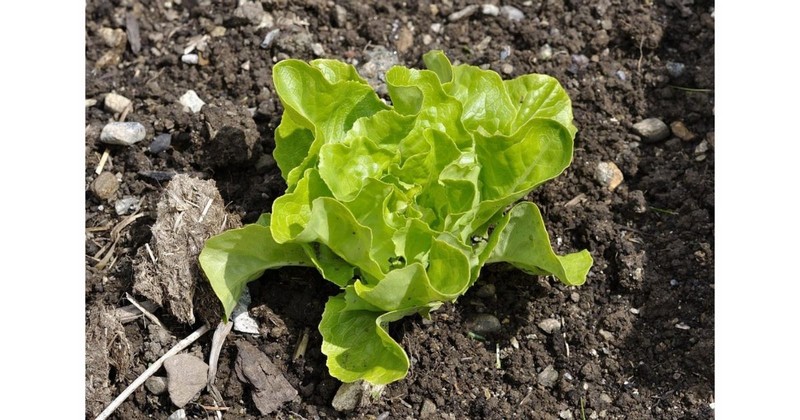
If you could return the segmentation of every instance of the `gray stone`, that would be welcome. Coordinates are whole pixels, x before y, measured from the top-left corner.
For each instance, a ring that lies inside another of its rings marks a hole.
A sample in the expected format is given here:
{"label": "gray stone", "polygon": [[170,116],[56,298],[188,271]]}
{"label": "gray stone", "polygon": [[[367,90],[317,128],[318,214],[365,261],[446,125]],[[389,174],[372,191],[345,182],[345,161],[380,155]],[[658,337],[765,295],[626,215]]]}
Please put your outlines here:
{"label": "gray stone", "polygon": [[110,112],[115,114],[122,113],[124,110],[132,105],[132,101],[125,97],[114,92],[111,92],[105,96],[104,102],[104,106],[106,110]]}
{"label": "gray stone", "polygon": [[540,49],[538,54],[538,58],[544,61],[549,60],[553,55],[552,47],[548,44],[544,44]]}
{"label": "gray stone", "polygon": [[562,324],[557,320],[552,318],[548,318],[541,321],[537,324],[539,328],[547,334],[551,334],[560,330]]}
{"label": "gray stone", "polygon": [[166,133],[158,135],[154,138],[149,147],[149,153],[157,154],[166,150],[170,147],[171,143],[171,134]]}
{"label": "gray stone", "polygon": [[250,383],[253,387],[252,400],[261,414],[266,416],[278,410],[284,403],[293,399],[297,396],[297,392],[274,364],[269,359],[265,354],[253,345],[245,341],[237,341],[238,353],[234,368],[236,375],[241,381]]}
{"label": "gray stone", "polygon": [[476,296],[482,298],[490,298],[496,295],[496,286],[493,284],[489,283],[489,284],[482,285],[476,292]]}
{"label": "gray stone", "polygon": [[450,22],[455,22],[461,20],[470,16],[476,12],[480,7],[479,5],[470,5],[456,12],[452,13],[447,17]]}
{"label": "gray stone", "polygon": [[277,38],[280,33],[280,30],[281,29],[277,28],[272,30],[266,34],[264,39],[260,45],[261,48],[266,49],[270,48],[271,46]]}
{"label": "gray stone", "polygon": [[500,8],[500,14],[507,19],[511,21],[520,21],[525,18],[524,13],[519,9],[513,6],[505,5]]}
{"label": "gray stone", "polygon": [[209,366],[204,362],[195,356],[190,354],[179,354],[169,358],[164,362],[164,366],[167,372],[168,384],[168,389],[171,401],[177,407],[182,408],[197,396],[200,391],[205,388],[207,381],[207,377]]}
{"label": "gray stone", "polygon": [[184,111],[189,111],[193,113],[199,112],[206,103],[200,99],[197,94],[194,90],[188,90],[185,94],[180,97],[179,101],[184,107]]}
{"label": "gray stone", "polygon": [[311,46],[312,51],[315,56],[320,57],[324,56],[325,54],[324,48],[321,43],[312,43]]}
{"label": "gray stone", "polygon": [[621,171],[614,162],[599,162],[595,170],[594,175],[595,180],[601,185],[611,191],[617,188],[621,184],[624,179],[624,177]]}
{"label": "gray stone", "polygon": [[115,176],[109,172],[103,172],[94,180],[90,186],[91,190],[96,197],[102,200],[107,200],[115,195],[119,187],[119,182]]}
{"label": "gray stone", "polygon": [[145,381],[145,388],[150,392],[155,395],[161,395],[167,391],[167,378],[159,376],[152,376]]}
{"label": "gray stone", "polygon": [[539,384],[549,388],[554,386],[558,379],[559,375],[555,368],[551,365],[548,365],[544,370],[537,375],[537,380]]}
{"label": "gray stone", "polygon": [[481,10],[482,14],[492,16],[498,16],[500,13],[500,9],[498,6],[491,4],[486,4],[482,5]]}
{"label": "gray stone", "polygon": [[430,418],[436,414],[437,408],[434,402],[429,399],[425,399],[421,408],[420,413],[420,419],[426,419]]}
{"label": "gray stone", "polygon": [[100,136],[101,142],[108,144],[129,146],[138,142],[144,139],[146,135],[146,129],[141,123],[135,122],[112,122],[105,125],[102,130]]}
{"label": "gray stone", "polygon": [[335,5],[333,18],[333,22],[337,27],[342,28],[346,26],[347,20],[347,10],[339,4]]}
{"label": "gray stone", "polygon": [[614,340],[614,337],[612,333],[608,331],[601,329],[598,332],[601,337],[606,341],[610,341]]}
{"label": "gray stone", "polygon": [[666,68],[671,77],[678,78],[683,75],[686,66],[682,63],[676,62],[667,62],[665,65]]}
{"label": "gray stone", "polygon": [[187,415],[185,410],[183,409],[179,409],[172,413],[167,419],[168,420],[185,420],[187,419]]}
{"label": "gray stone", "polygon": [[473,317],[467,323],[469,330],[477,334],[484,335],[493,334],[499,332],[501,328],[501,324],[499,320],[496,316],[489,314],[478,314]]}
{"label": "gray stone", "polygon": [[259,2],[254,2],[247,1],[243,2],[240,2],[239,6],[234,10],[233,15],[236,17],[246,19],[250,24],[259,25],[264,17],[265,12],[261,3]]}
{"label": "gray stone", "polygon": [[114,204],[115,211],[117,215],[124,215],[139,209],[139,198],[131,196],[126,196],[116,201]]}
{"label": "gray stone", "polygon": [[570,420],[573,419],[573,415],[570,409],[566,409],[559,412],[559,418],[566,420]]}
{"label": "gray stone", "polygon": [[343,412],[351,411],[358,407],[361,401],[363,394],[363,390],[362,381],[357,381],[352,383],[343,383],[336,393],[332,401],[332,406],[335,410]]}
{"label": "gray stone", "polygon": [[662,141],[669,137],[670,133],[670,129],[664,122],[657,118],[648,118],[633,125],[634,130],[642,139],[646,143],[652,143]]}
{"label": "gray stone", "polygon": [[260,334],[258,323],[249,315],[248,308],[251,302],[251,296],[248,288],[245,287],[240,298],[231,314],[231,318],[234,323],[233,329],[239,332],[251,334]]}

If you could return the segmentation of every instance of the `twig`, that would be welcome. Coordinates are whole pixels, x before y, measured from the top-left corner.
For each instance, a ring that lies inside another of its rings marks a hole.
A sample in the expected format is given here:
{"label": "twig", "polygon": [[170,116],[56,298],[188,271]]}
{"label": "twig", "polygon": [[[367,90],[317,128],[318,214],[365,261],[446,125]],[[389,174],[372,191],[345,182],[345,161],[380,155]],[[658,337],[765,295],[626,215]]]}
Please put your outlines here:
{"label": "twig", "polygon": [[126,299],[133,305],[141,311],[143,315],[150,319],[154,323],[163,329],[163,330],[168,331],[168,329],[162,324],[158,318],[140,304],[126,291]]}
{"label": "twig", "polygon": [[165,360],[183,350],[207,332],[210,328],[208,324],[204,325],[178,343],[165,354],[155,362],[120,394],[106,409],[97,416],[95,420],[103,420],[107,418],[140,386],[162,366]]}
{"label": "twig", "polygon": [[[124,324],[135,320],[143,316],[143,313],[137,306],[131,305],[115,309],[115,314],[121,323]],[[157,304],[148,300],[140,303],[141,306],[152,312],[158,308]]]}
{"label": "twig", "polygon": [[641,73],[641,67],[643,56],[643,44],[645,39],[646,38],[642,37],[640,42],[639,49],[640,56],[639,57],[637,67],[637,73]]}
{"label": "twig", "polygon": [[157,263],[157,261],[149,245],[149,243],[145,243],[145,246],[146,250],[150,257],[154,265],[158,264]]}
{"label": "twig", "polygon": [[203,210],[202,211],[200,216],[197,222],[201,223],[206,215],[211,206],[213,202],[213,198],[210,198],[207,202]]}
{"label": "twig", "polygon": [[300,358],[304,357],[308,345],[309,333],[308,328],[304,329],[304,330],[299,342],[296,350],[293,356],[293,360],[296,360]]}
{"label": "twig", "polygon": [[101,174],[110,154],[110,151],[108,147],[106,147],[97,166],[95,170],[95,172],[97,175]]}

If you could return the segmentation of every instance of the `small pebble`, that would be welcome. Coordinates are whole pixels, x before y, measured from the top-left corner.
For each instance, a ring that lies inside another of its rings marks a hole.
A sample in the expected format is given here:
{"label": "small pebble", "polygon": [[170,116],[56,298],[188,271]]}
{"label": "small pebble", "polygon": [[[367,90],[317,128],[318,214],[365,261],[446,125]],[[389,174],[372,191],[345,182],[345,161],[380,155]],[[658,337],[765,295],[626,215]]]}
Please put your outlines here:
{"label": "small pebble", "polygon": [[559,412],[559,418],[566,420],[570,420],[573,419],[573,415],[570,409],[566,409]]}
{"label": "small pebble", "polygon": [[703,139],[696,147],[694,151],[694,155],[698,155],[706,153],[709,149],[709,145],[707,141]]}
{"label": "small pebble", "polygon": [[594,175],[595,179],[598,183],[612,191],[620,185],[624,179],[622,172],[613,162],[599,162],[595,170]]}
{"label": "small pebble", "polygon": [[119,182],[115,176],[109,172],[103,172],[93,181],[90,187],[96,197],[102,200],[106,200],[114,196],[119,187]]}
{"label": "small pebble", "polygon": [[670,280],[670,285],[673,287],[675,287],[679,285],[679,282],[677,280],[673,279]]}
{"label": "small pebble", "polygon": [[167,381],[166,377],[156,376],[152,376],[145,381],[145,386],[148,391],[155,395],[160,395],[167,391]]}
{"label": "small pebble", "polygon": [[264,39],[260,45],[260,47],[264,49],[268,49],[273,43],[277,37],[280,33],[280,29],[276,28],[267,33]]}
{"label": "small pebble", "polygon": [[205,102],[200,99],[197,94],[194,90],[188,90],[185,94],[180,97],[179,101],[184,107],[184,111],[189,111],[193,113],[196,113],[200,111]]}
{"label": "small pebble", "polygon": [[652,143],[664,140],[670,136],[670,129],[664,122],[657,118],[648,118],[633,125],[634,130],[642,139],[645,143]]}
{"label": "small pebble", "polygon": [[447,17],[450,22],[455,22],[461,20],[470,16],[476,12],[480,6],[478,5],[470,5],[459,11],[452,13]]}
{"label": "small pebble", "polygon": [[139,209],[139,199],[135,197],[130,196],[126,196],[121,199],[116,201],[114,205],[115,211],[117,215],[124,215]]}
{"label": "small pebble", "polygon": [[98,102],[96,99],[91,98],[85,100],[85,107],[88,108],[95,106]]}
{"label": "small pebble", "polygon": [[352,411],[359,406],[363,392],[362,380],[359,380],[351,383],[343,383],[336,393],[331,403],[332,407],[336,410],[342,412]]}
{"label": "small pebble", "polygon": [[185,420],[187,419],[187,415],[185,409],[179,409],[172,413],[167,419],[168,420]]}
{"label": "small pebble", "polygon": [[509,75],[513,73],[514,71],[514,67],[510,64],[506,63],[502,66],[501,70],[504,74]]}
{"label": "small pebble", "polygon": [[420,411],[420,419],[426,419],[430,418],[436,414],[437,408],[434,402],[426,398],[424,401]]}
{"label": "small pebble", "polygon": [[507,45],[506,45],[501,49],[500,54],[500,60],[506,60],[511,54],[511,47]]}
{"label": "small pebble", "polygon": [[105,27],[102,27],[98,32],[101,38],[106,45],[112,48],[119,48],[123,46],[127,41],[127,36],[125,32],[121,29],[113,29]]}
{"label": "small pebble", "polygon": [[498,16],[500,13],[500,9],[498,6],[491,4],[485,4],[481,6],[481,10],[482,14],[492,16]]}
{"label": "small pebble", "polygon": [[675,121],[670,124],[671,131],[674,135],[684,141],[691,141],[695,139],[696,135],[689,130],[682,121]]}
{"label": "small pebble", "polygon": [[572,292],[570,295],[570,299],[574,302],[576,302],[576,303],[580,301],[580,294],[576,292]]}
{"label": "small pebble", "polygon": [[443,27],[441,23],[432,23],[430,27],[431,31],[435,33],[439,33],[441,32]]}
{"label": "small pebble", "polygon": [[324,56],[325,52],[323,47],[321,43],[313,43],[311,46],[313,52],[315,56],[320,57]]}
{"label": "small pebble", "polygon": [[476,292],[476,296],[484,299],[493,297],[496,293],[496,287],[493,283],[489,283],[481,286]]}
{"label": "small pebble", "polygon": [[149,146],[149,152],[153,154],[157,154],[162,152],[166,150],[170,147],[171,143],[171,134],[167,133],[163,133],[155,137]]}
{"label": "small pebble", "polygon": [[689,330],[691,327],[682,322],[675,324],[676,329],[677,328],[683,330]]}
{"label": "small pebble", "polygon": [[168,383],[168,390],[172,403],[176,406],[181,408],[187,404],[197,396],[206,385],[207,381],[208,365],[200,359],[193,355],[185,353],[181,353],[170,357],[164,361],[164,367],[167,373]]}
{"label": "small pebble", "polygon": [[547,334],[551,334],[555,332],[560,330],[562,324],[556,319],[548,318],[541,321],[537,324],[539,328]]}
{"label": "small pebble", "polygon": [[675,62],[667,62],[665,66],[667,70],[671,77],[678,78],[683,75],[685,69],[685,65],[681,63]]}
{"label": "small pebble", "polygon": [[468,323],[470,331],[480,335],[487,335],[499,332],[501,328],[501,324],[499,320],[496,316],[489,314],[476,314]]}
{"label": "small pebble", "polygon": [[635,315],[638,315],[640,312],[640,310],[636,308],[631,308],[630,307],[629,312]]}
{"label": "small pebble", "polygon": [[102,130],[100,136],[100,141],[107,144],[130,146],[144,139],[146,132],[145,126],[138,122],[112,122],[105,125]]}
{"label": "small pebble", "polygon": [[600,400],[604,401],[605,403],[610,404],[614,401],[612,399],[608,394],[604,393],[601,393],[600,398]]}
{"label": "small pebble", "polygon": [[199,56],[196,54],[191,53],[189,54],[185,54],[181,56],[181,61],[186,64],[192,64],[190,65],[198,64],[199,60]]}
{"label": "small pebble", "polygon": [[598,332],[601,337],[605,340],[608,341],[612,341],[614,338],[613,334],[611,332],[601,329]]}
{"label": "small pebble", "polygon": [[342,6],[337,4],[335,7],[334,19],[334,23],[337,27],[342,28],[346,26],[347,18],[347,10]]}
{"label": "small pebble", "polygon": [[546,387],[551,387],[555,385],[558,379],[558,373],[552,365],[548,365],[544,370],[537,375],[538,383]]}
{"label": "small pebble", "polygon": [[519,349],[520,347],[520,345],[516,337],[511,337],[510,339],[510,343],[513,348],[515,349]]}
{"label": "small pebble", "polygon": [[111,92],[105,96],[104,102],[104,106],[106,110],[114,114],[121,113],[132,104],[131,100],[125,97],[114,92]]}
{"label": "small pebble", "polygon": [[251,296],[248,288],[244,288],[240,298],[231,314],[231,318],[234,323],[233,329],[239,332],[251,334],[260,334],[258,323],[249,315],[248,308],[251,302]]}
{"label": "small pebble", "polygon": [[545,44],[540,48],[538,56],[539,58],[540,59],[545,61],[550,59],[552,57],[553,53],[552,48],[549,44]]}
{"label": "small pebble", "polygon": [[429,45],[433,42],[433,38],[432,36],[428,34],[424,34],[422,37],[423,46],[424,45]]}
{"label": "small pebble", "polygon": [[505,5],[500,8],[500,14],[507,19],[511,21],[522,21],[525,17],[523,12],[519,9],[513,6]]}

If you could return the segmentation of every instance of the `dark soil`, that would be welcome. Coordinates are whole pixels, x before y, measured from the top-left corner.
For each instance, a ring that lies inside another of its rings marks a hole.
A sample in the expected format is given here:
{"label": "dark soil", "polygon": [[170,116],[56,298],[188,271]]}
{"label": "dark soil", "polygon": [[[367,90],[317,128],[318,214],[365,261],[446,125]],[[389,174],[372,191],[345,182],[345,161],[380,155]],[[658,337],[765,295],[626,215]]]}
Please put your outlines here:
{"label": "dark soil", "polygon": [[[503,266],[489,266],[466,296],[434,313],[432,323],[413,316],[391,326],[413,360],[408,378],[388,386],[380,400],[349,413],[336,412],[330,403],[340,384],[328,375],[316,328],[326,300],[336,289],[313,271],[294,269],[274,270],[250,285],[252,312],[265,333],[254,337],[232,332],[223,347],[216,384],[227,407],[224,418],[260,418],[247,387],[235,375],[236,341],[247,340],[266,353],[300,395],[273,414],[277,418],[575,418],[665,419],[714,417],[714,22],[712,1],[556,0],[510,2],[525,14],[522,20],[483,14],[480,8],[472,15],[452,23],[446,17],[473,2],[416,0],[388,2],[263,0],[259,3],[272,20],[264,27],[236,11],[237,1],[181,0],[166,1],[88,0],[86,8],[86,325],[87,329],[86,416],[92,418],[164,352],[203,323],[202,313],[193,324],[183,323],[164,309],[154,311],[170,331],[166,336],[144,318],[121,325],[109,311],[126,305],[125,292],[133,293],[138,264],[151,240],[158,202],[171,175],[184,174],[215,182],[229,211],[246,223],[255,221],[286,188],[274,164],[261,158],[274,148],[273,132],[283,112],[271,81],[271,66],[281,58],[313,59],[320,43],[324,56],[362,65],[376,46],[396,51],[399,64],[422,69],[422,53],[442,48],[453,61],[488,67],[510,78],[527,73],[545,73],[558,78],[571,95],[578,132],[573,164],[562,176],[536,190],[529,198],[540,204],[557,253],[588,249],[596,261],[585,286],[569,288],[550,278],[536,278]],[[120,180],[118,191],[100,200],[91,187],[104,146],[98,133],[109,120],[140,121],[148,129],[145,140],[132,146],[109,146],[110,158],[103,169]],[[154,395],[142,386],[117,409],[112,419],[165,418],[177,409],[166,395]],[[247,153],[221,159],[218,146],[209,141],[209,126],[225,115],[243,130]],[[683,124],[694,136],[676,130],[664,141],[643,142],[630,126],[649,117]],[[481,341],[470,337],[469,321],[482,312],[501,320],[500,332]],[[624,174],[624,182],[612,191],[594,179],[599,162],[614,162]],[[132,110],[119,116],[104,108],[104,97],[113,91],[132,100]],[[185,112],[177,100],[191,88],[208,104],[200,114]],[[184,64],[180,58],[189,41],[208,34],[197,64]],[[205,392],[185,408],[190,418],[208,418],[211,397]],[[116,214],[114,204],[127,195],[139,199],[138,219]],[[208,360],[211,334],[205,335],[187,350]],[[152,154],[148,149],[156,135],[172,134],[167,150]],[[298,361],[292,357],[303,331],[309,332],[308,352]],[[109,29],[121,29],[128,37],[122,44],[102,39]],[[279,37],[267,50],[259,46],[272,27],[282,28]],[[550,317],[562,323],[559,330],[548,334],[536,325]],[[550,366],[559,376],[551,382],[538,375]],[[116,240],[105,263],[103,249]],[[501,369],[494,365],[499,350]]]}

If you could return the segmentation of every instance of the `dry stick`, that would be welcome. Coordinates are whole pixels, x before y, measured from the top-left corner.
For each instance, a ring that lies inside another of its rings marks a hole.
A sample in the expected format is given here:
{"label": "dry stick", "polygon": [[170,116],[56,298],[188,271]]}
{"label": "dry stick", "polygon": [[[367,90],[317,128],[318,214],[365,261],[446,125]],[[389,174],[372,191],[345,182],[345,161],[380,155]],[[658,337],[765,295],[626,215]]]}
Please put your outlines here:
{"label": "dry stick", "polygon": [[140,304],[126,291],[126,299],[137,308],[142,312],[142,314],[164,330],[167,331],[169,330],[161,323],[159,319],[150,312]]}
{"label": "dry stick", "polygon": [[140,386],[162,366],[165,360],[183,350],[207,332],[210,328],[209,324],[204,324],[203,326],[182,340],[155,362],[130,385],[102,412],[97,416],[95,420],[103,420],[107,418]]}
{"label": "dry stick", "polygon": [[108,147],[106,147],[97,166],[95,170],[95,172],[97,175],[101,174],[106,163],[109,157],[110,151]]}

